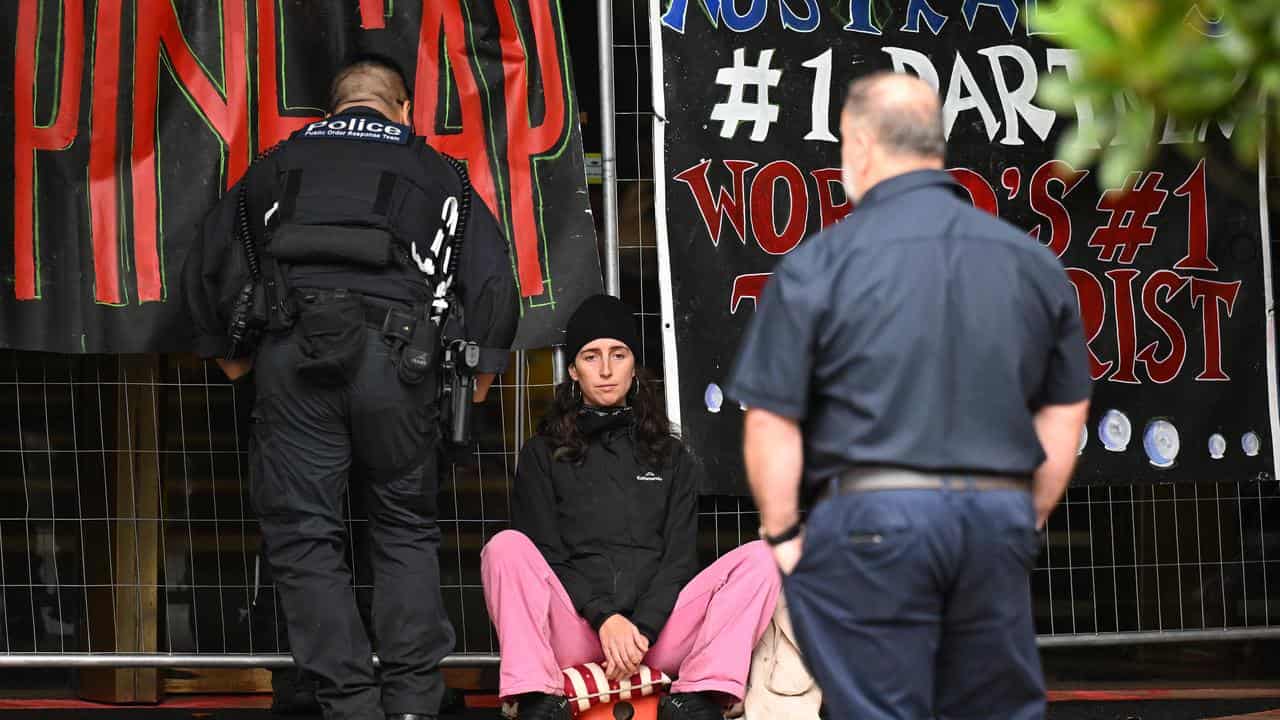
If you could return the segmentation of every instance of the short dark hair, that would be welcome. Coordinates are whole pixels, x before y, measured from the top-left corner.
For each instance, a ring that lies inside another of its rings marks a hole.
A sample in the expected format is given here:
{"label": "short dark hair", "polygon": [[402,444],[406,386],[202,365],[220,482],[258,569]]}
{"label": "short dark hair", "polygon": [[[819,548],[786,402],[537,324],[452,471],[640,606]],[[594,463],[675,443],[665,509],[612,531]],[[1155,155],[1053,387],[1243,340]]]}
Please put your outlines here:
{"label": "short dark hair", "polygon": [[922,157],[944,157],[947,150],[941,108],[936,95],[914,97],[909,93],[899,93],[894,97],[886,97],[885,87],[891,83],[901,83],[906,75],[886,71],[880,71],[854,81],[849,86],[844,108],[857,122],[869,127],[882,147],[897,153]]}
{"label": "short dark hair", "polygon": [[354,101],[362,100],[379,101],[393,107],[411,98],[405,73],[400,65],[390,57],[375,53],[361,53],[352,57],[338,72],[331,83],[328,101],[328,111],[332,113],[341,105]]}

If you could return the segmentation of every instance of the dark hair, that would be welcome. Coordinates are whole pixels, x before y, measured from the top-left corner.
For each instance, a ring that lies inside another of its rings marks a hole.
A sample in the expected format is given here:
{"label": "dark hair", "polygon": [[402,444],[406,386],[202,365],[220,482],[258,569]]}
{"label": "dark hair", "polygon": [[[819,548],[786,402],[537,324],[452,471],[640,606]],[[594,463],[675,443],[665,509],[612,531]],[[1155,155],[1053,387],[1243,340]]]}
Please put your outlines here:
{"label": "dark hair", "polygon": [[[634,417],[634,433],[637,456],[641,463],[656,468],[662,466],[682,443],[673,433],[663,400],[647,370],[637,366],[635,378],[635,389],[630,395],[630,403]],[[569,380],[557,386],[551,408],[538,425],[538,433],[550,441],[553,459],[577,464],[584,459],[588,442],[578,428],[578,417],[584,406],[581,391],[575,387],[577,381]]]}
{"label": "dark hair", "polygon": [[882,147],[901,154],[928,158],[945,156],[946,144],[941,107],[935,94],[931,97],[886,99],[883,91],[886,85],[902,82],[908,76],[888,71],[880,71],[854,81],[849,86],[843,110],[858,122],[869,127]]}
{"label": "dark hair", "polygon": [[327,111],[332,112],[341,105],[356,99],[376,99],[393,107],[410,98],[409,85],[402,67],[393,58],[375,53],[361,53],[352,57],[336,74],[330,86]]}

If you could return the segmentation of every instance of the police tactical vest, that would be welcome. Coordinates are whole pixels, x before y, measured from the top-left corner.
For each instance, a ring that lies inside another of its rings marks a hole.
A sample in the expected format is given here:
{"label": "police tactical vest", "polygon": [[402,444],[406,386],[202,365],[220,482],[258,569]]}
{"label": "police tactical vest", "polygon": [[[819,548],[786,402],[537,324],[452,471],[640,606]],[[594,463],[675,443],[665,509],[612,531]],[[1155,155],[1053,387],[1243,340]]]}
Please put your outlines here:
{"label": "police tactical vest", "polygon": [[294,288],[342,288],[387,299],[417,304],[427,302],[444,268],[451,233],[457,222],[458,195],[456,175],[442,157],[415,143],[423,143],[408,126],[388,121],[380,115],[359,109],[315,122],[296,132],[275,154],[277,202],[265,212],[269,239],[265,250],[285,268],[288,284]]}

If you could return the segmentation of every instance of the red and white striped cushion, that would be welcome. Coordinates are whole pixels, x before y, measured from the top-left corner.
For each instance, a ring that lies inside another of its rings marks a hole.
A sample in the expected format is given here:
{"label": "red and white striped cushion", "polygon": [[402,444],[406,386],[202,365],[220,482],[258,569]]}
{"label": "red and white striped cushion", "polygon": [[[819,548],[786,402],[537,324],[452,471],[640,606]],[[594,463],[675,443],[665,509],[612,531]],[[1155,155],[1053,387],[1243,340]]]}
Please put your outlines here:
{"label": "red and white striped cushion", "polygon": [[585,711],[596,705],[621,700],[629,700],[655,694],[672,681],[666,674],[641,665],[636,674],[629,678],[618,681],[609,681],[601,664],[592,662],[562,669],[565,696],[570,699],[570,705],[575,714]]}

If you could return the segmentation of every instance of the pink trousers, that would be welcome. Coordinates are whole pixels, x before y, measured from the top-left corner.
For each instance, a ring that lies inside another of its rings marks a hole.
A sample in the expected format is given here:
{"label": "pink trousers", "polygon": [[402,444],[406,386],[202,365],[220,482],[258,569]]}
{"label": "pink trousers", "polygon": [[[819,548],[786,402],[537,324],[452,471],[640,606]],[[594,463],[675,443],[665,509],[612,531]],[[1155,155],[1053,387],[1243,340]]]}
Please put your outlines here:
{"label": "pink trousers", "polygon": [[[676,678],[672,692],[720,692],[741,700],[745,693],[753,648],[771,621],[780,589],[780,574],[766,545],[757,541],[741,546],[717,560],[684,587],[669,618],[643,662]],[[598,633],[577,613],[566,590],[530,539],[518,532],[509,530],[496,535],[483,549],[481,565],[486,602],[497,631],[501,650],[500,695],[505,699],[532,691],[563,696],[562,668],[604,659]]]}

